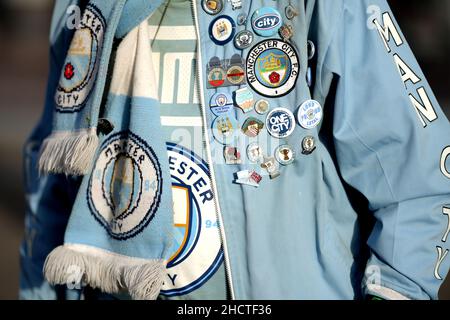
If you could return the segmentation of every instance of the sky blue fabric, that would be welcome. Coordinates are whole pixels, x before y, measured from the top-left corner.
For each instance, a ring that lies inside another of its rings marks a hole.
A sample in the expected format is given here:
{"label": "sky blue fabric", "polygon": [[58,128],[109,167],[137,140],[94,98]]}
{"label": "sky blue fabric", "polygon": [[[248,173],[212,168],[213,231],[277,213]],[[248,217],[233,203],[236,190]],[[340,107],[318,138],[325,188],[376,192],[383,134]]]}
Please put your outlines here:
{"label": "sky blue fabric", "polygon": [[[372,21],[376,18],[383,27],[382,13],[393,16],[385,0],[311,0],[294,2],[301,13],[293,22],[295,32],[294,39],[300,59],[300,75],[294,91],[280,98],[270,99],[272,107],[282,106],[294,112],[301,103],[312,97],[324,106],[324,119],[320,126],[310,131],[297,127],[293,134],[282,141],[293,146],[299,157],[294,163],[281,169],[281,176],[273,181],[266,176],[258,189],[232,183],[233,175],[240,167],[216,163],[214,167],[219,201],[223,217],[235,294],[238,299],[359,299],[365,293],[376,293],[366,288],[365,282],[374,282],[411,299],[436,299],[443,280],[436,278],[436,265],[440,247],[443,254],[450,248],[444,236],[448,225],[448,218],[443,212],[443,206],[449,206],[450,180],[440,171],[441,153],[449,145],[450,126],[402,34],[403,44],[397,46],[391,34],[388,51]],[[23,298],[54,298],[55,294],[44,282],[38,268],[47,252],[61,241],[62,230],[75,194],[66,192],[67,197],[58,199],[52,194],[52,184],[70,185],[67,178],[58,175],[38,180],[35,169],[38,146],[49,131],[53,94],[70,34],[63,24],[66,5],[57,5],[52,26],[52,61],[45,114],[26,147],[27,191],[29,202],[27,234],[33,234],[32,240],[23,242],[21,293]],[[198,3],[203,70],[211,56],[228,57],[235,52],[231,44],[222,47],[211,44],[208,33],[208,25],[212,17],[205,14]],[[305,81],[307,60],[306,39],[310,39],[317,45],[315,88],[310,91]],[[426,92],[438,118],[430,121],[413,107],[409,93],[418,100],[421,87]],[[404,83],[394,61],[395,54],[401,58],[421,80],[415,83],[409,80]],[[318,143],[316,151],[309,155],[301,155],[301,141],[305,135],[313,135]],[[284,1],[259,0],[251,2],[253,9],[266,5],[284,7]],[[140,22],[122,18],[120,24],[121,36]],[[450,266],[450,257],[442,259],[437,274],[444,279]],[[367,233],[359,223],[372,218],[375,222],[366,244]],[[211,139],[212,154],[219,157],[223,146]],[[142,9],[128,1],[133,14]],[[61,214],[61,221],[57,225],[50,217]],[[205,102],[216,91],[205,90]],[[120,115],[107,114],[114,120],[120,119]],[[450,161],[444,159],[445,168],[450,168]],[[150,244],[148,256],[155,254]],[[278,140],[271,141],[270,146],[276,147]],[[226,8],[225,13],[233,14],[230,8]],[[159,133],[151,132],[146,138]],[[208,123],[213,120],[208,113]],[[66,205],[58,206],[61,200]]]}

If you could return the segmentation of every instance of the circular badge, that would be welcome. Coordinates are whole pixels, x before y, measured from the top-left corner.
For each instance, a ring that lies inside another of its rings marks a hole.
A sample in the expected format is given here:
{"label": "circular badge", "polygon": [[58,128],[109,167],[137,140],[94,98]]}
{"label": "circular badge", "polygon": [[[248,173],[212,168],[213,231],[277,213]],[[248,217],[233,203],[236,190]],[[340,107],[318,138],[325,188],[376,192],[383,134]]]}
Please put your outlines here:
{"label": "circular badge", "polygon": [[248,145],[246,150],[247,156],[250,162],[254,163],[261,162],[263,159],[263,152],[261,148],[258,143],[254,142]]}
{"label": "circular badge", "polygon": [[311,129],[316,127],[320,123],[323,114],[321,105],[315,100],[306,100],[299,108],[297,114],[297,118],[299,123],[303,128],[307,129]]}
{"label": "circular badge", "polygon": [[75,32],[69,48],[55,95],[55,107],[58,112],[66,113],[77,112],[83,108],[94,84],[102,49],[104,34],[106,28],[105,21],[103,17],[96,7],[88,5],[79,23],[79,26]]}
{"label": "circular badge", "polygon": [[217,87],[222,86],[225,82],[226,78],[226,74],[224,70],[222,68],[218,68],[218,67],[210,70],[208,74],[208,83],[213,87]]}
{"label": "circular badge", "polygon": [[212,130],[214,138],[221,144],[226,145],[233,143],[236,135],[239,130],[239,126],[238,122],[233,113],[231,108],[227,112],[219,114],[213,121],[211,127],[212,125]]}
{"label": "circular badge", "polygon": [[223,8],[223,0],[202,0],[202,7],[205,12],[211,15],[215,15],[221,12]]}
{"label": "circular badge", "polygon": [[300,66],[297,54],[293,47],[288,43],[277,39],[269,39],[256,44],[248,53],[246,61],[246,71],[247,81],[252,88],[261,95],[268,97],[277,97],[285,95],[291,91],[295,86],[298,77],[300,72]]}
{"label": "circular badge", "polygon": [[232,96],[228,93],[216,93],[211,97],[210,102],[210,106],[211,108],[222,107],[222,108],[226,106],[233,105],[233,101]]}
{"label": "circular badge", "polygon": [[287,165],[291,164],[294,160],[295,156],[295,154],[291,147],[288,145],[282,145],[278,147],[277,147],[275,151],[275,157],[278,162],[283,165]]}
{"label": "circular badge", "polygon": [[232,40],[234,36],[235,32],[236,25],[232,18],[226,15],[223,15],[216,18],[210,23],[209,30],[209,34],[211,39],[215,44],[220,45],[224,45]]}
{"label": "circular badge", "polygon": [[103,143],[89,182],[87,197],[90,210],[96,219],[106,230],[111,237],[115,239],[124,240],[133,237],[144,229],[153,218],[159,206],[162,190],[162,177],[159,162],[152,148],[143,140],[131,132],[125,131],[113,135]]}
{"label": "circular badge", "polygon": [[243,30],[239,32],[238,32],[235,37],[234,40],[234,44],[236,48],[241,50],[245,49],[249,47],[253,41],[254,37],[253,33],[247,30]]}
{"label": "circular badge", "polygon": [[259,100],[255,103],[255,110],[257,113],[262,115],[268,112],[270,105],[268,101],[263,99]]}
{"label": "circular badge", "polygon": [[164,275],[164,282],[161,289],[161,296],[176,296],[188,294],[206,283],[222,264],[223,260],[223,253],[216,211],[208,166],[202,158],[186,148],[170,143],[168,147],[168,155],[171,164],[170,169],[172,184],[173,208],[173,238],[172,245],[169,250],[170,257],[167,263],[167,269]]}
{"label": "circular badge", "polygon": [[291,111],[285,108],[275,108],[269,112],[266,118],[266,126],[268,131],[273,137],[278,138],[283,138],[287,137],[291,135],[295,128],[295,120],[294,116]]}
{"label": "circular badge", "polygon": [[243,67],[242,67],[239,65],[235,65],[228,68],[226,76],[228,81],[233,85],[237,85],[242,83],[245,79],[245,73]]}
{"label": "circular badge", "polygon": [[253,29],[255,33],[263,37],[269,37],[275,35],[280,27],[282,22],[281,14],[275,9],[271,7],[263,7],[256,10],[253,14],[251,20]]}

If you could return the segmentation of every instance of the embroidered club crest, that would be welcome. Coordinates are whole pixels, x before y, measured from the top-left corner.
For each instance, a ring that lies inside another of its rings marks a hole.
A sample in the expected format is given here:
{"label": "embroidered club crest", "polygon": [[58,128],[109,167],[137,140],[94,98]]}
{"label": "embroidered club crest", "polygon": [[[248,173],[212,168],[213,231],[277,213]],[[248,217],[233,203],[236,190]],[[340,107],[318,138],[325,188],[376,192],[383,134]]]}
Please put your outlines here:
{"label": "embroidered club crest", "polygon": [[300,70],[299,62],[297,54],[293,47],[289,43],[276,39],[270,39],[261,42],[254,46],[248,54],[246,64],[247,82],[255,91],[264,96],[271,97],[277,97],[285,95],[293,89],[296,83]]}
{"label": "embroidered club crest", "polygon": [[92,5],[88,5],[83,15],[78,28],[74,34],[63,68],[59,83],[55,95],[55,102],[57,111],[62,112],[75,112],[80,110],[84,105],[89,95],[94,84],[100,58],[105,28],[105,22],[100,12]]}
{"label": "embroidered club crest", "polygon": [[113,135],[103,143],[90,180],[87,197],[90,210],[96,219],[107,231],[112,238],[123,240],[133,237],[144,229],[153,218],[159,205],[162,189],[162,179],[160,165],[151,147],[138,137],[130,132],[121,132]]}

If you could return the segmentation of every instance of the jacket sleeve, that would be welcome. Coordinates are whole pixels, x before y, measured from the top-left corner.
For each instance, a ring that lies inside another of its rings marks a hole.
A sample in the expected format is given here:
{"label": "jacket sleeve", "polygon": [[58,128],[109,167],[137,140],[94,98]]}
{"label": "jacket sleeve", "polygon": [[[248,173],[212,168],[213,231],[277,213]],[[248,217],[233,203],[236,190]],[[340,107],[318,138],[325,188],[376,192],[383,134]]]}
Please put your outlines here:
{"label": "jacket sleeve", "polygon": [[24,299],[55,299],[76,298],[80,295],[74,290],[69,291],[65,289],[51,287],[46,281],[43,276],[42,270],[45,259],[51,250],[62,243],[65,229],[79,185],[79,179],[60,175],[39,176],[37,163],[42,142],[50,133],[53,117],[54,93],[58,82],[61,69],[73,30],[67,27],[76,22],[77,7],[68,7],[72,5],[77,5],[77,1],[59,0],[55,2],[50,33],[50,45],[49,74],[44,111],[40,120],[25,144],[23,154],[24,183],[26,202],[25,225],[25,233],[20,252],[20,283],[19,298]]}
{"label": "jacket sleeve", "polygon": [[363,292],[387,299],[437,299],[439,289],[449,269],[450,262],[448,233],[449,229],[450,195],[450,150],[450,128],[449,123],[432,92],[385,0],[344,0],[342,10],[324,60],[322,73],[333,74],[336,81],[332,130],[338,166],[344,180],[366,197],[375,219],[375,224],[368,241],[370,255],[363,283]]}

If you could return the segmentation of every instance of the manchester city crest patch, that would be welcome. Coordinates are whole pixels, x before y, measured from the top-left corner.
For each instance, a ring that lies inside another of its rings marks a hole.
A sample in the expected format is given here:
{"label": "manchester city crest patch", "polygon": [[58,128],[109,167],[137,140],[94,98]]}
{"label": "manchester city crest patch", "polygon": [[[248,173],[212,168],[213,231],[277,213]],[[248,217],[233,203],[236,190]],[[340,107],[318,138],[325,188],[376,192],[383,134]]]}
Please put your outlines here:
{"label": "manchester city crest patch", "polygon": [[288,94],[294,88],[300,72],[300,63],[297,53],[289,43],[276,39],[269,39],[258,43],[249,51],[246,62],[246,68],[247,82],[255,91],[264,96],[269,97],[279,97]]}
{"label": "manchester city crest patch", "polygon": [[87,197],[90,210],[96,219],[107,231],[111,237],[120,240],[125,240],[133,237],[144,229],[154,217],[160,202],[162,190],[162,177],[159,162],[152,148],[136,135],[128,131],[124,131],[113,135],[102,144],[101,151],[95,164],[89,184]]}
{"label": "manchester city crest patch", "polygon": [[99,11],[92,5],[88,5],[85,10],[81,20],[79,26],[74,34],[66,59],[64,63],[62,72],[55,96],[55,102],[57,111],[62,112],[75,112],[81,109],[84,105],[89,95],[94,84],[100,58],[105,28],[105,20]]}
{"label": "manchester city crest patch", "polygon": [[172,184],[172,192],[174,203],[174,223],[173,242],[167,264],[167,271],[161,291],[163,296],[175,296],[184,295],[202,286],[219,268],[223,260],[223,253],[219,229],[219,224],[216,213],[208,166],[199,156],[187,149],[172,143],[167,143],[168,154]]}

